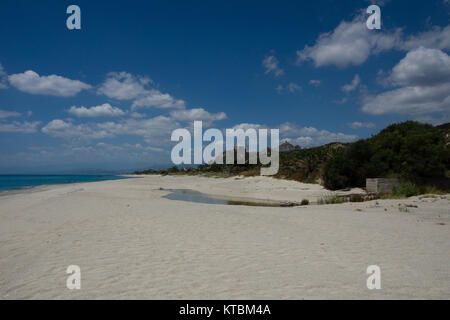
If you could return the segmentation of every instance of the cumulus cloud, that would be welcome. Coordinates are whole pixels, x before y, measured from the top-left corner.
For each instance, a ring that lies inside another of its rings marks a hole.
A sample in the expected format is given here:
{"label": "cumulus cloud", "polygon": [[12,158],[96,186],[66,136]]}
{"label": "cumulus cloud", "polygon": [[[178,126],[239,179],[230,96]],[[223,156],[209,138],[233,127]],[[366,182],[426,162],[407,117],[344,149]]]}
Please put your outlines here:
{"label": "cumulus cloud", "polygon": [[42,76],[35,72],[30,70],[23,73],[15,74],[8,76],[9,83],[14,87],[21,91],[32,94],[47,95],[66,97],[74,96],[83,90],[91,88],[91,86],[78,80],[73,80],[56,75]]}
{"label": "cumulus cloud", "polygon": [[349,127],[353,129],[368,128],[374,128],[377,126],[374,123],[370,122],[352,122],[347,124],[348,126]]}
{"label": "cumulus cloud", "polygon": [[147,88],[147,86],[153,82],[152,80],[146,77],[135,76],[126,72],[113,72],[108,74],[107,79],[102,84],[97,91],[98,94],[102,94],[110,98],[121,100],[134,100],[132,106],[132,110],[145,107],[151,107],[165,109],[181,109],[185,107],[185,101],[174,99],[171,95],[163,93],[156,89]]}
{"label": "cumulus cloud", "polygon": [[98,94],[102,94],[110,98],[121,100],[131,100],[143,95],[147,92],[144,86],[151,81],[148,78],[138,77],[126,72],[111,72],[101,86],[97,89]]}
{"label": "cumulus cloud", "polygon": [[420,33],[416,35],[411,35],[400,44],[400,47],[405,50],[412,50],[422,46],[427,48],[440,49],[450,49],[450,25],[443,28],[438,26],[434,26],[431,30]]}
{"label": "cumulus cloud", "polygon": [[447,54],[440,50],[432,49],[428,49],[421,47],[410,52],[392,69],[392,73],[390,78],[394,84],[402,86],[432,86],[450,82],[450,58]]}
{"label": "cumulus cloud", "polygon": [[165,145],[170,142],[170,133],[181,125],[171,118],[163,116],[159,116],[148,119],[135,119],[131,118],[116,122],[113,121],[89,123],[75,124],[71,121],[67,120],[56,119],[51,121],[40,130],[50,136],[69,140],[73,142],[83,142],[107,138],[111,138],[122,135],[134,135],[149,139],[154,139],[155,143],[159,143]]}
{"label": "cumulus cloud", "polygon": [[118,122],[111,122],[99,123],[98,127],[114,135],[134,135],[146,138],[153,138],[162,144],[167,144],[170,140],[170,133],[181,125],[169,117],[163,116],[158,116],[150,119],[129,119]]}
{"label": "cumulus cloud", "polygon": [[316,86],[316,87],[321,85],[321,80],[315,80],[313,79],[309,81],[310,86],[311,85]]}
{"label": "cumulus cloud", "polygon": [[401,87],[373,96],[364,96],[362,110],[367,113],[379,115],[393,113],[416,115],[440,112],[450,112],[450,57],[442,51],[437,49],[429,49],[421,47],[410,52],[394,67],[388,80],[392,85]]}
{"label": "cumulus cloud", "polygon": [[342,68],[352,65],[361,65],[373,54],[378,54],[385,51],[394,50],[408,51],[416,49],[422,46],[426,48],[437,49],[450,49],[450,25],[443,28],[435,25],[431,30],[404,37],[401,29],[376,31],[369,30],[366,26],[367,15],[363,14],[356,17],[351,21],[343,21],[332,31],[320,34],[313,46],[306,45],[303,49],[297,51],[297,63],[300,64],[305,61],[312,60],[316,67],[320,67],[333,65]]}
{"label": "cumulus cloud", "polygon": [[37,131],[37,127],[40,125],[40,121],[30,122],[26,121],[22,122],[16,121],[11,122],[13,123],[6,123],[0,122],[0,132],[21,133],[34,133]]}
{"label": "cumulus cloud", "polygon": [[186,122],[199,121],[203,121],[206,125],[210,125],[212,122],[225,119],[227,118],[226,114],[223,112],[216,113],[214,114],[207,111],[202,108],[195,108],[187,110],[177,110],[170,112],[170,116],[174,119],[180,121]]}
{"label": "cumulus cloud", "polygon": [[125,112],[119,108],[114,107],[107,103],[101,105],[88,108],[83,106],[79,107],[73,106],[67,111],[71,114],[78,117],[112,117],[121,116],[125,115]]}
{"label": "cumulus cloud", "polygon": [[153,107],[163,109],[183,109],[185,106],[185,101],[181,100],[174,99],[170,94],[164,94],[157,90],[153,90],[146,91],[146,94],[139,98],[134,101],[132,105],[132,110],[145,107]]}
{"label": "cumulus cloud", "polygon": [[0,119],[2,119],[12,117],[17,117],[21,115],[20,113],[14,111],[0,110]]}
{"label": "cumulus cloud", "polygon": [[262,64],[266,70],[265,73],[266,74],[271,74],[271,73],[276,77],[278,77],[285,73],[284,72],[279,66],[279,62],[277,58],[275,56],[271,55],[266,57],[265,57],[262,62]]}
{"label": "cumulus cloud", "polygon": [[342,68],[352,65],[360,65],[365,62],[371,53],[379,53],[394,48],[400,40],[401,31],[398,30],[392,33],[382,32],[374,32],[366,27],[364,16],[359,16],[350,22],[342,21],[335,30],[320,35],[313,46],[306,45],[303,50],[297,50],[297,63],[301,63],[308,60],[312,60],[317,67],[332,65]]}
{"label": "cumulus cloud", "polygon": [[97,123],[87,124],[80,124],[76,125],[69,121],[65,121],[60,119],[56,119],[51,121],[45,126],[40,130],[44,133],[50,136],[55,137],[73,140],[81,141],[85,141],[93,139],[100,139],[104,138],[113,137],[112,133],[99,127]]}
{"label": "cumulus cloud", "polygon": [[350,135],[342,133],[334,133],[327,130],[320,130],[314,127],[301,127],[296,124],[287,122],[280,125],[279,127],[281,136],[291,143],[299,145],[303,147],[309,147],[314,146],[321,145],[333,142],[349,142],[357,140],[358,136],[354,135]]}
{"label": "cumulus cloud", "polygon": [[4,89],[8,88],[7,83],[7,74],[4,69],[1,63],[0,66],[0,89]]}
{"label": "cumulus cloud", "polygon": [[347,93],[355,90],[359,85],[361,81],[359,76],[360,75],[356,74],[353,79],[351,83],[343,86],[341,88],[342,91],[347,92]]}

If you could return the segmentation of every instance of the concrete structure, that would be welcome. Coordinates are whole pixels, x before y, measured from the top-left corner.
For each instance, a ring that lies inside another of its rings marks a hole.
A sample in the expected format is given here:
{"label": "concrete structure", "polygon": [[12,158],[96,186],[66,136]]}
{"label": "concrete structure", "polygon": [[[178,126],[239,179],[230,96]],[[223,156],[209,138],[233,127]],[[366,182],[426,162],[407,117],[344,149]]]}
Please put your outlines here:
{"label": "concrete structure", "polygon": [[366,179],[366,190],[368,193],[372,193],[391,194],[392,192],[392,187],[397,186],[401,185],[399,179],[393,178],[374,178],[370,179]]}

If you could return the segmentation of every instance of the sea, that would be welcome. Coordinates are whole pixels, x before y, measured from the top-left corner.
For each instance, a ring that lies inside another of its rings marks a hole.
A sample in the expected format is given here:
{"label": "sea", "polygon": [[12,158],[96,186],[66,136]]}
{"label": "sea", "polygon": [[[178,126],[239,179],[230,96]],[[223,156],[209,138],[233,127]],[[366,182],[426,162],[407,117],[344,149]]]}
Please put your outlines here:
{"label": "sea", "polygon": [[124,179],[128,178],[126,177],[114,175],[95,175],[89,174],[91,175],[0,175],[0,191],[5,191],[29,188],[44,185],[65,184],[85,182],[91,182],[109,180]]}

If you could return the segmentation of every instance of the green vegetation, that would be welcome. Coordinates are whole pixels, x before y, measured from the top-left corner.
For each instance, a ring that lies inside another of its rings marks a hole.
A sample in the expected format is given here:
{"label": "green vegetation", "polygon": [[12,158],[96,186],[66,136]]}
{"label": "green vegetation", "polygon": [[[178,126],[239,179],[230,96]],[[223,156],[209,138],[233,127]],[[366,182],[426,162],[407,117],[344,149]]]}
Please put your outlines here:
{"label": "green vegetation", "polygon": [[[413,195],[421,193],[444,193],[449,190],[450,170],[450,151],[448,138],[450,128],[448,124],[437,127],[412,121],[408,121],[389,126],[373,137],[352,143],[333,143],[317,147],[280,153],[280,168],[275,178],[294,180],[309,183],[322,183],[327,189],[334,190],[355,187],[364,187],[366,178],[373,178],[394,177],[410,183],[403,185],[396,190],[394,197]],[[201,165],[195,168],[181,168],[173,167],[166,170],[135,172],[139,174],[177,174],[204,175],[217,177],[244,176],[256,176],[260,174],[261,165],[252,165],[248,163],[248,151],[245,164],[209,164]],[[435,186],[436,180],[445,182]],[[359,202],[360,198],[354,198],[354,202]]]}
{"label": "green vegetation", "polygon": [[309,200],[305,199],[303,199],[300,204],[303,205],[308,205],[309,204]]}
{"label": "green vegetation", "polygon": [[350,186],[364,186],[365,178],[376,177],[396,177],[420,184],[425,178],[443,178],[450,166],[450,158],[449,149],[445,143],[444,136],[440,130],[430,125],[408,121],[403,123],[391,125],[372,138],[356,142],[345,148],[336,150],[326,164],[323,172],[324,187],[334,190]]}
{"label": "green vegetation", "polygon": [[419,194],[420,192],[414,183],[408,182],[404,182],[406,183],[402,183],[399,187],[394,186],[392,189],[392,194],[393,196],[404,197],[409,197],[414,196]]}

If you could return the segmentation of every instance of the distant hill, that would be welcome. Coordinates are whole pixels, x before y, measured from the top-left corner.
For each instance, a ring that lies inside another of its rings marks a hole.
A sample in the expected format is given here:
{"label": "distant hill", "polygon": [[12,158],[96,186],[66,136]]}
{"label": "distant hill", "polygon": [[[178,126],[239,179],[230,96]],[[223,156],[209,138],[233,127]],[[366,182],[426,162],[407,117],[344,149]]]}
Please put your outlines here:
{"label": "distant hill", "polygon": [[279,148],[279,152],[284,152],[297,151],[301,149],[301,147],[297,145],[295,146],[286,141],[284,143],[280,144]]}
{"label": "distant hill", "polygon": [[[293,149],[286,145],[286,152],[280,152],[280,168],[275,178],[288,179],[311,183],[319,183],[332,190],[350,187],[361,187],[365,185],[365,179],[375,177],[397,177],[419,183],[428,179],[445,179],[450,177],[450,147],[448,142],[450,127],[449,123],[435,127],[431,125],[410,121],[389,126],[376,135],[370,138],[351,143],[332,143],[322,146],[305,149]],[[180,174],[208,174],[224,176],[232,176],[236,175],[253,176],[260,174],[261,164],[254,165],[248,164],[248,152],[246,152],[246,164],[209,164],[201,165],[196,168],[180,169],[176,167],[166,170],[151,171],[146,173]]]}

